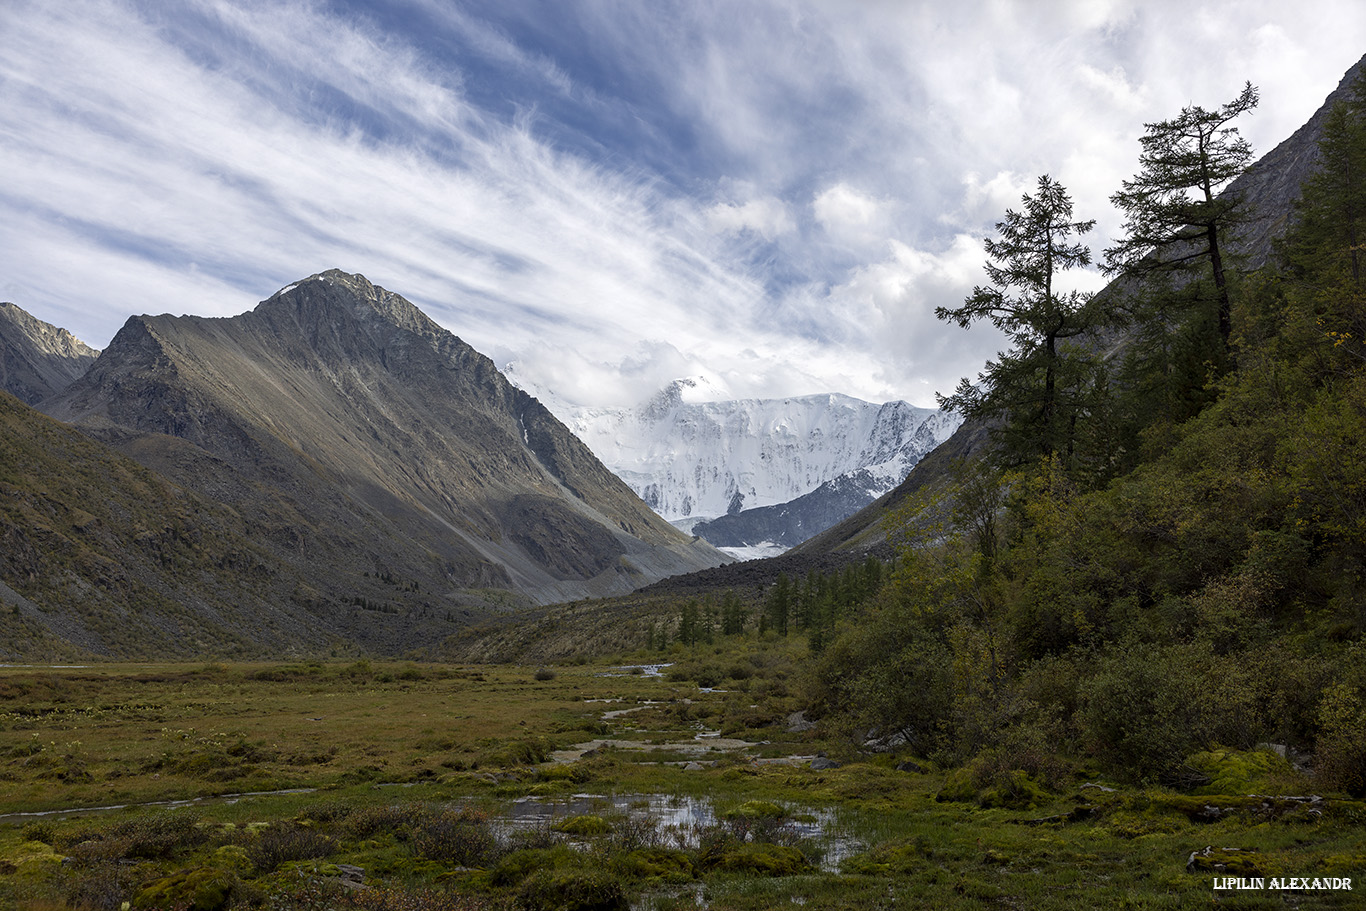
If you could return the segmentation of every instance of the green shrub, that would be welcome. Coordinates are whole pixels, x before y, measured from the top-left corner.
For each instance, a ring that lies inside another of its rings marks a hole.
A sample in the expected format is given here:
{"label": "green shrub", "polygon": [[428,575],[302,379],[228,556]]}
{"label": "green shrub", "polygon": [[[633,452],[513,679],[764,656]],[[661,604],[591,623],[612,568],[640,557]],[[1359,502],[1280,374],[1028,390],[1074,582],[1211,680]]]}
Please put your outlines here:
{"label": "green shrub", "polygon": [[1094,753],[1112,768],[1138,779],[1171,780],[1187,756],[1221,742],[1236,747],[1250,747],[1264,732],[1249,727],[1247,719],[1258,718],[1257,696],[1245,662],[1236,656],[1214,656],[1205,642],[1162,646],[1143,644],[1121,649],[1101,661],[1096,674],[1082,688],[1082,721]]}
{"label": "green shrub", "polygon": [[693,878],[694,872],[694,865],[687,853],[679,849],[657,848],[641,848],[620,854],[613,858],[612,866],[622,876],[639,879],[662,878],[672,880]]}
{"label": "green shrub", "polygon": [[72,854],[82,863],[94,863],[102,860],[127,859],[152,860],[169,858],[200,846],[208,840],[208,834],[199,826],[200,818],[196,813],[184,811],[171,811],[154,815],[137,817],[119,822],[103,830],[72,830],[62,840],[72,844]]}
{"label": "green shrub", "polygon": [[404,802],[360,809],[347,815],[342,821],[342,829],[349,836],[359,839],[369,838],[379,834],[393,834],[402,841],[408,837],[414,825],[431,812],[430,808],[420,803],[412,802]]}
{"label": "green shrub", "polygon": [[943,786],[935,797],[936,801],[943,802],[949,801],[960,802],[966,802],[975,801],[979,790],[973,771],[967,768],[961,768],[950,771],[947,775]]}
{"label": "green shrub", "polygon": [[529,738],[524,740],[512,741],[493,751],[483,758],[488,765],[503,767],[540,764],[548,761],[554,748],[550,742],[543,738]]}
{"label": "green shrub", "polygon": [[424,818],[412,828],[411,839],[414,852],[425,858],[459,866],[476,867],[483,866],[495,859],[500,852],[500,845],[493,831],[487,814],[470,809],[444,811]]}
{"label": "green shrub", "polygon": [[320,823],[336,823],[349,817],[356,809],[353,805],[344,801],[334,800],[332,801],[319,801],[308,805],[297,817],[301,820]]}
{"label": "green shrub", "polygon": [[1193,793],[1215,795],[1240,795],[1252,793],[1266,793],[1273,790],[1272,783],[1276,777],[1289,775],[1293,772],[1290,764],[1276,753],[1265,750],[1252,751],[1213,750],[1199,752],[1186,758],[1185,765],[1209,779],[1209,783],[1196,788]]}
{"label": "green shrub", "polygon": [[1015,770],[997,774],[988,788],[981,793],[978,799],[980,805],[986,808],[1029,809],[1047,801],[1047,796],[1039,785],[1025,771]]}
{"label": "green shrub", "polygon": [[1323,697],[1319,711],[1320,732],[1317,740],[1315,777],[1324,787],[1343,791],[1354,797],[1366,797],[1366,704],[1357,688],[1344,683],[1328,688]]}
{"label": "green shrub", "polygon": [[138,892],[132,903],[134,908],[143,909],[182,908],[186,911],[222,911],[230,906],[238,881],[232,873],[214,868],[199,868],[183,870],[153,882]]}
{"label": "green shrub", "polygon": [[559,868],[577,868],[582,866],[584,858],[581,853],[562,845],[548,848],[525,849],[512,852],[502,857],[488,873],[487,880],[491,886],[501,887],[518,885],[536,871]]}
{"label": "green shrub", "polygon": [[752,843],[731,841],[707,848],[699,855],[699,866],[709,871],[720,871],[765,876],[787,876],[810,871],[810,864],[805,857],[796,847],[766,843]]}
{"label": "green shrub", "polygon": [[602,817],[590,815],[580,815],[576,816],[568,816],[553,823],[551,827],[553,831],[576,836],[597,836],[606,834],[611,831],[611,825]]}
{"label": "green shrub", "polygon": [[314,830],[286,823],[272,825],[261,831],[247,847],[247,854],[257,870],[262,873],[268,873],[274,870],[281,864],[293,861],[309,860],[326,857],[338,849],[335,840]]}
{"label": "green shrub", "polygon": [[39,842],[50,845],[54,845],[56,838],[56,828],[51,822],[44,820],[26,822],[20,829],[21,839],[26,842]]}
{"label": "green shrub", "polygon": [[517,893],[517,906],[528,911],[626,911],[629,907],[625,893],[619,881],[609,873],[597,870],[569,869],[541,869],[527,877]]}

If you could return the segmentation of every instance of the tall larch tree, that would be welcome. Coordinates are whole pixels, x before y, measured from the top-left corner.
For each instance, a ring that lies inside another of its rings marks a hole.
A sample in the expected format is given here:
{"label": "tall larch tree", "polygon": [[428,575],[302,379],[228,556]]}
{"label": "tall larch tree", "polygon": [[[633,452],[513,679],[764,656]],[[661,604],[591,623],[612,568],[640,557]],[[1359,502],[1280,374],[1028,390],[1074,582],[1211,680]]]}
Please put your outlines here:
{"label": "tall larch tree", "polygon": [[1228,236],[1242,216],[1241,200],[1220,192],[1247,168],[1253,152],[1232,122],[1257,106],[1258,91],[1249,81],[1236,99],[1211,111],[1199,106],[1187,106],[1173,119],[1146,124],[1141,146],[1139,173],[1110,198],[1125,215],[1125,237],[1106,251],[1106,267],[1109,273],[1141,278],[1154,273],[1206,268],[1213,283],[1219,335],[1226,349],[1231,332],[1231,302],[1226,271]]}
{"label": "tall larch tree", "polygon": [[1046,175],[1039,177],[1035,194],[1022,196],[1023,210],[1009,210],[996,227],[1000,237],[986,240],[988,287],[977,286],[960,308],[937,308],[936,316],[965,328],[984,318],[1008,335],[1014,348],[988,363],[975,385],[965,378],[951,396],[940,396],[940,406],[972,418],[1002,421],[1002,440],[1008,458],[1023,462],[1069,449],[1075,432],[1076,397],[1067,391],[1081,386],[1076,359],[1063,350],[1063,342],[1084,332],[1093,323],[1089,295],[1059,289],[1059,273],[1091,264],[1090,249],[1075,239],[1091,230],[1095,221],[1074,221],[1072,200],[1063,186]]}

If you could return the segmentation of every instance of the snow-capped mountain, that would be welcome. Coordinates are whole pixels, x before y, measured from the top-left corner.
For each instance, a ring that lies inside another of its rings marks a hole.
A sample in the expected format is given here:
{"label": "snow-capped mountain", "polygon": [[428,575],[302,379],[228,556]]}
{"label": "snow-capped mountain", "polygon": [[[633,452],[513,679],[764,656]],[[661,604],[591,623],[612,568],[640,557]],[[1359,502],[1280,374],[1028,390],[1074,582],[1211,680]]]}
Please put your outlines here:
{"label": "snow-capped mountain", "polygon": [[[923,455],[948,437],[961,421],[955,416],[897,401],[877,405],[837,393],[777,399],[711,399],[725,391],[706,378],[677,379],[641,405],[627,408],[582,408],[555,401],[554,396],[536,392],[573,432],[654,510],[675,524],[709,537],[701,521],[781,505],[830,485],[849,506],[833,508],[824,496],[820,520],[801,521],[785,516],[786,530],[773,542],[788,547],[849,514],[900,482]],[[750,524],[746,539],[764,536],[762,521]],[[726,546],[743,546],[728,532]]]}

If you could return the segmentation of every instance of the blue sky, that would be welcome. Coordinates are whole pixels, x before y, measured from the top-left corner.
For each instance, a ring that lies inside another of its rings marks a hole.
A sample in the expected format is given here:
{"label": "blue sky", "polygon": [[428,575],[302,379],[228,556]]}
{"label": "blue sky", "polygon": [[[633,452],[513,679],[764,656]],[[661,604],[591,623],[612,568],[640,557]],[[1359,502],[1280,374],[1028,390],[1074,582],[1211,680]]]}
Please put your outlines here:
{"label": "blue sky", "polygon": [[[631,404],[676,376],[704,373],[736,396],[781,396],[827,391],[928,404],[995,353],[1002,341],[985,326],[967,332],[933,319],[936,305],[956,306],[982,278],[982,238],[1043,172],[1071,189],[1078,217],[1099,220],[1088,242],[1099,252],[1117,235],[1120,221],[1107,199],[1135,169],[1142,123],[1233,99],[1246,79],[1261,87],[1262,106],[1241,125],[1259,155],[1290,135],[1366,49],[1366,6],[1354,0],[1248,2],[748,0],[282,2],[278,0],[5,0],[0,18],[0,296],[103,347],[130,313],[237,314],[308,273],[343,267],[403,295],[527,383],[583,405]],[[1075,275],[1079,288],[1100,287],[1097,274]]]}

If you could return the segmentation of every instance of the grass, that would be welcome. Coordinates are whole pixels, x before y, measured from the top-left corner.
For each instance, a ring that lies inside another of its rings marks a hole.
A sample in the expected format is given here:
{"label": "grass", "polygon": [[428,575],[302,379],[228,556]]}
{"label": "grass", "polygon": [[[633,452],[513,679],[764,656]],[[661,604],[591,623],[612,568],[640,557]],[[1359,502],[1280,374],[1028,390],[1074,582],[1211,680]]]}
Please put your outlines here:
{"label": "grass", "polygon": [[[1181,908],[1212,903],[1214,871],[1186,869],[1191,853],[1209,846],[1247,848],[1238,861],[1267,876],[1347,876],[1366,889],[1365,808],[1360,801],[1330,800],[1322,811],[1138,788],[1086,789],[1079,778],[1030,809],[983,808],[978,801],[943,801],[944,772],[897,772],[890,757],[858,756],[814,732],[787,735],[782,719],[798,705],[788,691],[798,651],[780,642],[746,680],[727,680],[727,693],[703,693],[688,679],[607,673],[631,659],[555,666],[552,679],[529,667],[361,662],[0,668],[0,815],[292,788],[314,791],[202,802],[175,810],[156,807],[56,816],[9,816],[0,821],[0,906],[32,911],[111,907],[320,907],[466,909],[631,903],[638,908],[764,909],[800,901],[807,908]],[[658,762],[683,752],[606,747],[574,763],[544,763],[551,751],[604,738],[667,746],[722,731],[753,746],[712,754],[700,772]],[[511,832],[497,823],[518,798],[565,799],[577,793],[636,795],[634,816],[607,805],[564,811],[560,824]],[[715,820],[691,831],[687,843],[639,817],[650,794],[707,799]],[[1281,907],[1280,892],[1220,892],[1224,908]],[[848,762],[830,771],[757,759],[841,752]],[[1294,897],[1300,908],[1352,906],[1353,892],[1304,892]],[[340,885],[344,866],[360,867],[372,888],[363,900]],[[817,818],[836,841],[812,844],[788,825]],[[1236,809],[1209,823],[1192,810],[1209,802]],[[700,663],[734,664],[735,656],[711,650]],[[641,707],[606,720],[603,713]]]}

